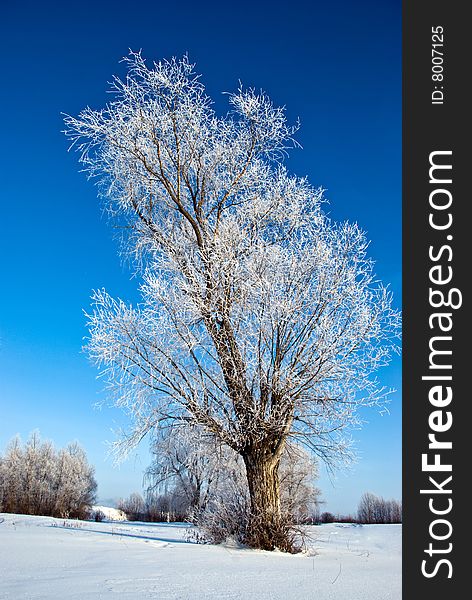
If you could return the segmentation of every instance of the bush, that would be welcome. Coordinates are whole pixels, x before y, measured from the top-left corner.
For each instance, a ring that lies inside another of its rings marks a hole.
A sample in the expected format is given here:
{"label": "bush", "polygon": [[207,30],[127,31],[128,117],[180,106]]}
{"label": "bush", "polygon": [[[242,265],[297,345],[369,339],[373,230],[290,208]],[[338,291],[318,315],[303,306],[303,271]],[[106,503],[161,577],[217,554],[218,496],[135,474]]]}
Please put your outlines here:
{"label": "bush", "polygon": [[105,514],[100,510],[95,510],[92,515],[95,522],[102,522],[105,518]]}
{"label": "bush", "polygon": [[336,519],[335,518],[334,514],[333,514],[329,512],[323,512],[320,517],[320,522],[324,524],[331,523],[335,522]]}
{"label": "bush", "polygon": [[198,527],[198,541],[216,544],[231,541],[243,546],[256,547],[261,547],[265,536],[269,536],[271,545],[283,552],[297,553],[302,550],[305,536],[303,530],[296,525],[293,515],[287,513],[282,515],[280,521],[275,523],[272,529],[268,530],[267,523],[262,523],[259,529],[251,519],[250,503],[248,494],[234,489],[235,493],[218,498],[209,503],[205,509],[199,512],[194,519]]}

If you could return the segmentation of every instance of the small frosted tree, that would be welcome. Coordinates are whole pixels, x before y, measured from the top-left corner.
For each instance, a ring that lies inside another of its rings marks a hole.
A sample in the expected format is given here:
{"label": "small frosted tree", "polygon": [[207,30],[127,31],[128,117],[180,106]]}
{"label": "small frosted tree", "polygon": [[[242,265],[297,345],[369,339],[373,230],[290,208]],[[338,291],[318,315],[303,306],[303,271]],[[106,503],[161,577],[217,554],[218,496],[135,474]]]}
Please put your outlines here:
{"label": "small frosted tree", "polygon": [[290,520],[295,523],[302,523],[313,517],[318,510],[320,491],[314,484],[318,476],[318,462],[307,452],[303,448],[288,442],[280,462],[279,473],[281,496],[281,505],[284,513],[290,516]]}
{"label": "small frosted tree", "polygon": [[62,449],[58,452],[56,462],[56,480],[57,490],[54,512],[59,515],[80,518],[84,518],[88,513],[96,497],[97,484],[94,477],[94,468],[88,464],[87,458],[83,449],[76,443],[71,443],[64,449]]}
{"label": "small frosted tree", "polygon": [[237,452],[244,460],[251,503],[251,520],[247,543],[262,548],[282,547],[278,467],[288,437],[306,445],[331,465],[346,457],[348,444],[344,431],[359,424],[358,408],[380,404],[386,395],[372,373],[389,362],[399,328],[399,315],[392,309],[390,293],[375,279],[372,262],[366,255],[368,240],[356,224],[332,222],[322,211],[323,190],[311,188],[307,180],[289,175],[281,163],[296,130],[287,125],[283,109],[274,107],[265,94],[243,89],[229,95],[230,113],[218,117],[187,59],[158,62],[149,69],[139,53],[127,57],[128,74],[124,80],[113,79],[114,97],[103,110],[84,109],[78,117],[66,116],[66,133],[89,174],[98,177],[110,213],[126,226],[125,252],[134,257],[141,277],[141,303],[134,307],[101,291],[95,291],[88,349],[115,396],[116,404],[130,412],[136,422],[129,443],[139,442],[146,433],[174,421],[197,425]]}
{"label": "small frosted tree", "polygon": [[4,456],[0,456],[0,507],[1,511],[10,513],[19,512],[24,498],[23,486],[24,462],[24,452],[18,435],[8,445]]}
{"label": "small frosted tree", "polygon": [[210,499],[215,493],[224,477],[224,471],[229,471],[233,461],[230,449],[221,445],[219,441],[199,428],[173,427],[170,432],[165,431],[163,436],[158,432],[154,437],[152,447],[153,460],[146,472],[146,478],[149,493],[163,492],[167,493],[171,492],[175,500],[181,499],[179,506],[185,509],[178,512],[187,512],[191,517],[204,510]]}
{"label": "small frosted tree", "polygon": [[146,515],[146,505],[144,500],[141,494],[134,492],[126,499],[121,499],[118,503],[118,509],[122,511],[126,514],[128,519],[134,521],[143,519]]}

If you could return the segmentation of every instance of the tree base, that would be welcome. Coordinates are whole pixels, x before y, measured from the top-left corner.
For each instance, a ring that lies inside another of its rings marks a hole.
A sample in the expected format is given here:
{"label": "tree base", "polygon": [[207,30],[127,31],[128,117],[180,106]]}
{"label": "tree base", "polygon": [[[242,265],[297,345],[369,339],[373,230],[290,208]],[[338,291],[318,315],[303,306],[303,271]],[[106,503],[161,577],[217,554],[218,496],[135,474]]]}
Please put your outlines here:
{"label": "tree base", "polygon": [[277,550],[294,554],[302,551],[302,541],[301,532],[292,524],[290,519],[285,520],[284,517],[277,521],[269,521],[255,517],[251,517],[243,540],[246,545],[252,548],[271,551]]}

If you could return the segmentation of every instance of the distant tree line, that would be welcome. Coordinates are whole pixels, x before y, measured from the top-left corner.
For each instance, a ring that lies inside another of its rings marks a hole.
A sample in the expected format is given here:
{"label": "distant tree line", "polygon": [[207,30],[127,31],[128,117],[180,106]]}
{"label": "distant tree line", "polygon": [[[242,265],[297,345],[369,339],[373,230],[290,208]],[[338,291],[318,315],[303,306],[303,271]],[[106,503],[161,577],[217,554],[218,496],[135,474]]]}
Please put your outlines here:
{"label": "distant tree line", "polygon": [[41,441],[39,433],[33,433],[23,446],[18,436],[9,444],[4,455],[0,455],[0,511],[2,512],[70,518],[85,518],[89,516],[91,506],[95,502],[97,486],[94,475],[94,469],[88,462],[84,450],[76,443],[71,443],[65,449],[56,450],[50,441]]}
{"label": "distant tree line", "polygon": [[367,492],[362,495],[358,508],[357,519],[359,523],[368,524],[393,524],[402,522],[402,503],[394,499],[388,500],[377,496],[369,492]]}
{"label": "distant tree line", "polygon": [[346,523],[363,524],[398,524],[402,523],[402,502],[393,499],[387,500],[370,492],[366,492],[361,497],[356,515],[334,514],[328,511],[315,513],[312,524]]}
{"label": "distant tree line", "polygon": [[117,504],[117,508],[125,513],[128,520],[132,521],[155,522],[174,522],[189,521],[188,506],[181,504],[180,500],[173,494],[145,494],[145,498],[140,493],[134,492],[128,498],[120,499]]}

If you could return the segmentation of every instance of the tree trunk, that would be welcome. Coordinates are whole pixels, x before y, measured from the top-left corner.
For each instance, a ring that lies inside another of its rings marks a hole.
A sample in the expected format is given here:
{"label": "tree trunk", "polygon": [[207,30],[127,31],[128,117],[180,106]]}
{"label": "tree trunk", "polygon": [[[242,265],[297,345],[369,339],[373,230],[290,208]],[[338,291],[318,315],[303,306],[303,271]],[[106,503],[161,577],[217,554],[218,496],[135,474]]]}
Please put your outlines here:
{"label": "tree trunk", "polygon": [[261,452],[244,456],[251,506],[247,534],[247,542],[250,546],[266,550],[272,550],[277,547],[284,550],[288,549],[286,537],[284,533],[280,505],[280,490],[278,472],[280,457],[266,456]]}

